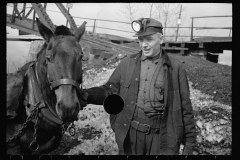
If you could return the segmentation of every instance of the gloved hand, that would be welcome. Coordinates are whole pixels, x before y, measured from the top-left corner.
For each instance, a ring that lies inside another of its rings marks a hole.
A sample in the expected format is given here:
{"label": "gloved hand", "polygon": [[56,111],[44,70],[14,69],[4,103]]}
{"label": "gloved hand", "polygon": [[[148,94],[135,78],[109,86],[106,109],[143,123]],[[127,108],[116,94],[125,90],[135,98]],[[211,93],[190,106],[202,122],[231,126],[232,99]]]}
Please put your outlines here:
{"label": "gloved hand", "polygon": [[191,146],[184,146],[183,151],[183,153],[181,154],[186,155],[193,155],[193,147]]}
{"label": "gloved hand", "polygon": [[82,93],[82,98],[80,98],[84,100],[82,101],[86,101],[84,102],[88,104],[103,105],[103,102],[106,97],[106,95],[105,90],[100,87],[91,87],[93,88],[83,89],[81,93]]}
{"label": "gloved hand", "polygon": [[83,89],[81,92],[82,99],[87,102],[87,101],[89,94],[86,89]]}
{"label": "gloved hand", "polygon": [[87,91],[84,89],[80,91],[80,98],[79,99],[81,107],[86,107],[88,103],[87,104],[88,95],[89,95]]}

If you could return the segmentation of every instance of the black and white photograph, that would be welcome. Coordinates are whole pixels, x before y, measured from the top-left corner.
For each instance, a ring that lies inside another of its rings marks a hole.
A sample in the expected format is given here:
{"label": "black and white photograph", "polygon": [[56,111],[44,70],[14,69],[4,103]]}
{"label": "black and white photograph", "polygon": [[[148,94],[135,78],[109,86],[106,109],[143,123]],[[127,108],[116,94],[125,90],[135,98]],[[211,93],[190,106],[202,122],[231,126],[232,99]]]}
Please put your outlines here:
{"label": "black and white photograph", "polygon": [[6,72],[7,76],[6,131],[6,155],[20,157],[27,155],[33,155],[50,157],[56,155],[75,156],[96,155],[100,157],[104,155],[118,155],[133,156],[150,155],[156,157],[166,155],[182,155],[186,156],[215,155],[232,155],[232,3],[6,3]]}

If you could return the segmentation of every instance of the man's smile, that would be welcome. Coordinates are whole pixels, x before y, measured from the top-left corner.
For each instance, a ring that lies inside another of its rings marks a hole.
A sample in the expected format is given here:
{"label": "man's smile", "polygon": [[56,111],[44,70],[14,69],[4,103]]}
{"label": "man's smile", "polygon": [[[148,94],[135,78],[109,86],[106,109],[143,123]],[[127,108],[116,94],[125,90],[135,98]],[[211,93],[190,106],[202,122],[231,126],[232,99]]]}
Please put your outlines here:
{"label": "man's smile", "polygon": [[148,52],[152,49],[143,49],[144,52]]}

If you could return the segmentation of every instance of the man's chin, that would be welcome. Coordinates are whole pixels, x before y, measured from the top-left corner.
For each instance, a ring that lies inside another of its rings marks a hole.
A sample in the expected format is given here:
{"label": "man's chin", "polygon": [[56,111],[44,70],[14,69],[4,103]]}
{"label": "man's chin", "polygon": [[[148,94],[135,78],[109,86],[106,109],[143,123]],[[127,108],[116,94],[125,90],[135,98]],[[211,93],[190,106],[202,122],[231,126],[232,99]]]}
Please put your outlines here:
{"label": "man's chin", "polygon": [[144,56],[150,58],[148,57],[152,57],[152,54],[150,53],[145,54],[144,52]]}

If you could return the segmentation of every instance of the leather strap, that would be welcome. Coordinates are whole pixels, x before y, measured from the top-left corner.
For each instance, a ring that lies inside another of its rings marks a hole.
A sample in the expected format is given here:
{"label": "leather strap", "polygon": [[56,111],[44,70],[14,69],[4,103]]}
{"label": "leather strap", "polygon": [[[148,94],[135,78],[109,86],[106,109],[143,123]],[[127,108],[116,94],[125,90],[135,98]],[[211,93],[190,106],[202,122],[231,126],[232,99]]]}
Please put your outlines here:
{"label": "leather strap", "polygon": [[[37,102],[44,102],[38,81],[35,74],[33,67],[33,65],[31,65],[28,71],[28,76],[31,78],[29,78],[32,82],[34,93],[35,98]],[[43,110],[42,109],[40,110],[44,116],[45,116],[50,120],[55,123],[59,124],[63,124],[63,120],[62,122],[57,116],[56,112],[53,111],[51,107],[47,106],[47,108]]]}
{"label": "leather strap", "polygon": [[58,125],[62,125],[63,123],[63,121],[62,121],[58,118],[54,116],[52,116],[52,112],[48,111],[50,110],[46,108],[42,108],[41,111],[45,118],[47,118],[47,119],[52,121],[56,123]]}
{"label": "leather strap", "polygon": [[133,120],[131,123],[131,127],[133,127],[133,128],[146,134],[159,134],[160,132],[160,128],[154,128],[149,126],[151,125],[141,123],[137,121]]}
{"label": "leather strap", "polygon": [[31,65],[28,71],[28,76],[31,78],[29,78],[32,82],[34,93],[35,99],[40,102],[40,101],[44,101],[43,100],[39,84],[35,75],[35,73],[33,69],[33,65]]}
{"label": "leather strap", "polygon": [[64,84],[69,85],[69,84],[75,86],[80,93],[80,88],[78,83],[75,81],[71,79],[60,79],[58,80],[57,80],[53,82],[52,83],[51,85],[52,89],[56,87],[62,85],[66,85]]}

